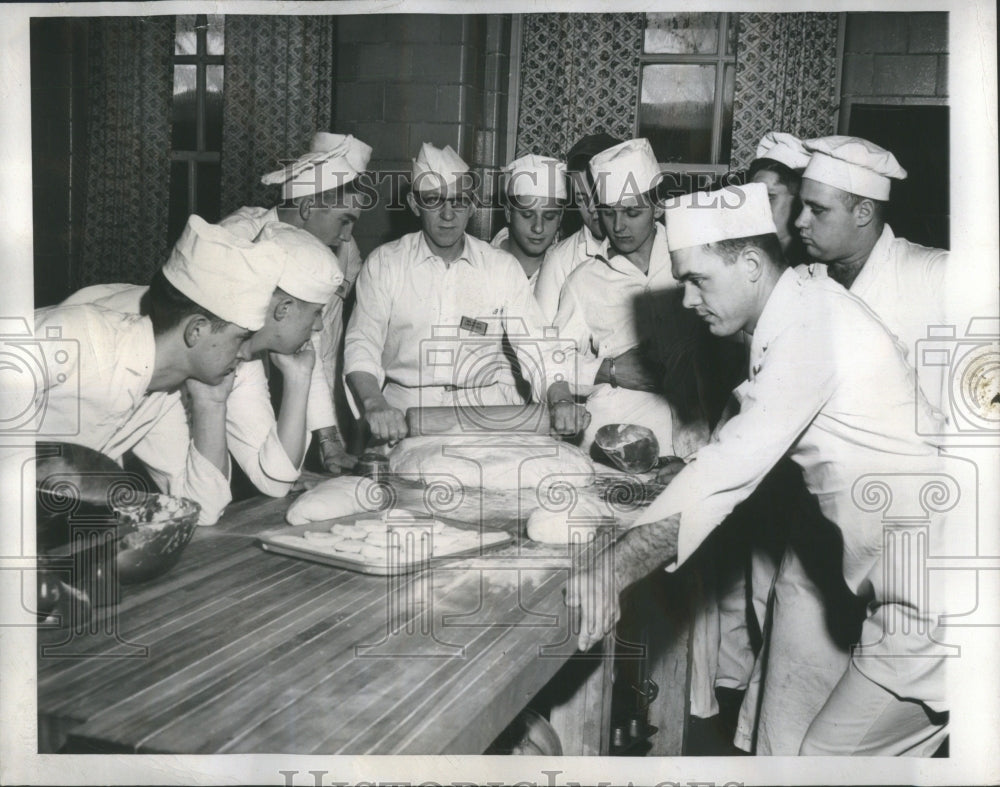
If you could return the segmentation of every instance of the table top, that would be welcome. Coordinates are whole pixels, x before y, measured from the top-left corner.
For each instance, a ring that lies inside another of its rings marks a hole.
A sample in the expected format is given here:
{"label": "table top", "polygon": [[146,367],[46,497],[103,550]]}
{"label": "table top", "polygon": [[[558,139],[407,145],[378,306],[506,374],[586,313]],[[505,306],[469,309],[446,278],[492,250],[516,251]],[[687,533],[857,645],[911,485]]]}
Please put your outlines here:
{"label": "table top", "polygon": [[521,494],[465,492],[461,500],[429,501],[427,491],[397,483],[397,506],[443,510],[453,519],[507,529],[519,536],[501,549],[434,565],[419,574],[396,577],[369,576],[263,551],[254,536],[282,524],[290,499],[255,498],[232,506],[216,527],[199,528],[176,567],[159,579],[124,589],[117,607],[99,609],[92,621],[58,630],[39,629],[38,698],[40,725],[54,724],[66,732],[72,749],[150,753],[234,753],[401,754],[480,753],[575,652],[576,633],[562,595],[572,562],[582,553],[565,545],[540,545],[520,535],[527,506]]}

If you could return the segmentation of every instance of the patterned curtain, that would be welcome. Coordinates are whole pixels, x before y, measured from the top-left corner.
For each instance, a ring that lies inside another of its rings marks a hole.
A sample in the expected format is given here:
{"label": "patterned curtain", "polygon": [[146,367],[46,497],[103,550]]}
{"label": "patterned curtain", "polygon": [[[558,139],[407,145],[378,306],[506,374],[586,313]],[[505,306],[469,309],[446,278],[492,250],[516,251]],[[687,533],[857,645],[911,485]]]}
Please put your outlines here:
{"label": "patterned curtain", "polygon": [[759,139],[770,130],[781,130],[806,139],[836,133],[835,120],[837,107],[837,51],[838,15],[834,13],[740,13],[739,18],[738,57],[735,79],[732,170],[745,169],[753,159]]}
{"label": "patterned curtain", "polygon": [[268,206],[278,198],[275,190],[260,183],[261,175],[280,167],[279,160],[295,157],[305,152],[314,132],[331,130],[334,81],[335,16],[226,16],[226,55],[223,126],[221,204],[223,217],[243,205]]}
{"label": "patterned curtain", "polygon": [[562,157],[582,135],[603,132],[624,139],[633,138],[638,103],[639,63],[645,21],[642,13],[530,14],[523,16],[519,104],[516,155],[536,154]]}
{"label": "patterned curtain", "polygon": [[82,251],[79,266],[70,273],[73,290],[94,283],[115,281],[145,283],[166,257],[170,164],[169,158],[172,85],[172,57],[175,21],[174,16],[97,18],[90,20],[88,38],[88,152],[85,166],[84,223]]}

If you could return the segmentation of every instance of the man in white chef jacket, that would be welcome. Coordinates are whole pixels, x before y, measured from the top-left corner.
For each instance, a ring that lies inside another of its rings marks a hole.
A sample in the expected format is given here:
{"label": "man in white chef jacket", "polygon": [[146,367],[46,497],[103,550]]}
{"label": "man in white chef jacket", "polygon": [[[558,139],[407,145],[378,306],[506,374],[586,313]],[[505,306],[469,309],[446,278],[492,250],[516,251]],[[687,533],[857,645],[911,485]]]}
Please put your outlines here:
{"label": "man in white chef jacket", "polygon": [[[566,166],[558,159],[530,154],[514,160],[503,169],[504,183],[504,209],[507,225],[494,236],[491,245],[513,255],[521,266],[533,291],[537,282],[540,269],[552,248],[558,232],[567,197]],[[530,398],[529,386],[522,376],[513,352],[505,346],[504,351],[510,366],[510,370],[504,370],[498,383],[507,393],[506,399],[511,404],[525,404]]]}
{"label": "man in white chef jacket", "polygon": [[465,233],[472,210],[471,178],[468,166],[449,145],[442,149],[425,142],[413,164],[408,206],[420,220],[422,229],[376,249],[367,259],[356,284],[357,301],[346,332],[344,369],[353,397],[376,439],[394,441],[406,437],[405,409],[417,406],[488,406],[508,403],[496,377],[505,365],[500,342],[506,334],[530,383],[535,401],[548,402],[553,427],[558,433],[574,434],[586,426],[587,412],[574,403],[567,380],[572,371],[556,352],[546,352],[552,343],[524,273],[515,258]]}
{"label": "man in white chef jacket", "polygon": [[622,143],[608,134],[601,133],[586,136],[577,141],[567,154],[567,172],[569,192],[583,225],[575,232],[555,245],[546,256],[540,268],[534,291],[536,299],[547,322],[553,322],[557,311],[562,288],[570,273],[581,264],[597,254],[605,235],[597,214],[589,165],[594,155]]}
{"label": "man in white chef jacket", "polygon": [[[716,336],[744,330],[752,335],[748,378],[734,393],[741,407],[616,544],[615,577],[618,591],[665,563],[671,571],[685,562],[728,513],[749,494],[783,455],[801,465],[808,490],[816,496],[824,515],[838,526],[843,536],[842,574],[849,588],[869,600],[860,641],[831,693],[812,721],[799,749],[801,754],[932,755],[947,735],[947,703],[944,693],[944,658],[933,646],[941,637],[939,601],[925,595],[919,583],[907,582],[904,551],[883,551],[887,532],[880,514],[858,504],[852,493],[865,478],[937,475],[941,461],[934,446],[914,434],[914,410],[928,405],[915,394],[912,371],[892,334],[864,303],[829,279],[806,279],[784,266],[763,184],[752,184],[668,201],[667,222],[674,274],[684,285],[686,307],[695,309]],[[580,647],[587,648],[610,627],[617,614],[616,593],[596,600],[578,590],[595,580],[583,574],[569,597],[570,604],[582,605]],[[928,553],[946,554],[944,516],[935,512],[927,519]]]}
{"label": "man in white chef jacket", "polygon": [[[342,281],[342,274],[331,250],[311,234],[281,222],[266,223],[255,239],[259,253],[268,253],[282,270],[269,304],[264,325],[248,340],[248,360],[236,367],[232,386],[225,403],[225,423],[228,449],[258,491],[271,496],[285,496],[298,478],[310,439],[305,420],[312,377],[318,373],[311,337],[321,328],[321,313]],[[120,312],[141,313],[148,287],[128,284],[107,284],[88,287],[70,296],[63,304],[91,303]],[[183,411],[174,410],[161,421],[159,453],[184,451],[189,441],[188,428]],[[266,355],[283,376],[281,408],[276,418],[271,402],[268,380],[262,359]]]}
{"label": "man in white chef jacket", "polygon": [[[798,268],[799,275],[836,280],[864,302],[895,336],[911,365],[915,362],[916,342],[928,337],[928,327],[947,324],[946,252],[896,238],[884,219],[893,180],[907,177],[891,152],[858,137],[834,136],[804,141],[804,147],[810,157],[802,175],[800,191],[802,209],[795,222],[808,254],[815,262]],[[796,754],[811,723],[838,682],[850,658],[850,648],[833,636],[826,622],[826,600],[795,549],[786,549],[774,581],[767,659],[757,662],[757,673],[763,673],[764,688],[759,703],[753,692],[747,693],[738,724],[736,744],[748,750],[755,730],[758,754]],[[919,379],[921,393],[935,409],[940,407],[943,384],[937,369],[923,369]]]}
{"label": "man in white chef jacket", "polygon": [[313,337],[317,374],[313,375],[307,413],[308,428],[317,436],[321,459],[327,471],[337,474],[353,467],[357,459],[346,452],[344,441],[347,425],[339,423],[340,419],[349,417],[338,404],[342,397],[342,345],[344,326],[344,305],[350,294],[361,267],[362,257],[353,236],[353,228],[372,196],[358,188],[358,177],[366,170],[372,151],[370,146],[350,135],[319,132],[312,137],[309,151],[282,169],[263,175],[261,181],[266,185],[281,185],[282,202],[273,208],[243,207],[223,219],[219,224],[246,238],[255,238],[266,223],[277,221],[305,230],[334,250],[343,280],[324,311],[321,330]]}
{"label": "man in white chef jacket", "polygon": [[593,418],[580,446],[590,451],[597,429],[609,423],[630,423],[650,428],[658,440],[661,455],[688,456],[707,436],[707,427],[693,438],[679,430],[676,446],[671,405],[661,390],[663,379],[648,358],[655,359],[666,340],[663,330],[671,291],[678,295],[678,285],[671,273],[666,233],[662,223],[663,207],[655,192],[662,175],[648,140],[641,138],[624,142],[595,155],[590,162],[598,214],[606,234],[594,256],[575,269],[565,281],[554,323],[560,337],[575,342],[578,352],[579,394],[584,395]]}
{"label": "man in white chef jacket", "polygon": [[[282,266],[268,247],[241,239],[192,215],[164,266],[154,276],[148,292],[148,315],[113,311],[87,302],[35,310],[36,337],[60,336],[60,343],[40,342],[49,374],[35,395],[46,433],[96,450],[119,462],[128,450],[145,465],[156,484],[167,494],[190,498],[201,505],[200,524],[213,524],[231,498],[226,433],[226,403],[237,365],[248,358],[249,338],[261,328]],[[184,385],[190,398],[190,439],[176,451],[172,424],[185,418],[179,389]],[[65,342],[72,342],[73,352],[65,353]]]}

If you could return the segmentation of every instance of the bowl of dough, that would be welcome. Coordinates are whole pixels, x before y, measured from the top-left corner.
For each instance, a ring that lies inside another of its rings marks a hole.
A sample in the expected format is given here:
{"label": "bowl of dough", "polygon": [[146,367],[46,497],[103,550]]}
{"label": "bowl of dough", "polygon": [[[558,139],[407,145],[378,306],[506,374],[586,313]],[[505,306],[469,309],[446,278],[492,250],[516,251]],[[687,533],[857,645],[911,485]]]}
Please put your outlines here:
{"label": "bowl of dough", "polygon": [[115,510],[118,516],[118,551],[116,561],[119,579],[123,585],[147,581],[166,573],[178,563],[184,550],[195,532],[201,506],[188,499],[156,493],[147,495],[139,501],[116,505]]}
{"label": "bowl of dough", "polygon": [[595,436],[595,442],[614,464],[619,469],[627,473],[640,474],[648,472],[656,466],[659,458],[659,444],[653,432],[645,427],[632,424],[608,424],[598,429]]}

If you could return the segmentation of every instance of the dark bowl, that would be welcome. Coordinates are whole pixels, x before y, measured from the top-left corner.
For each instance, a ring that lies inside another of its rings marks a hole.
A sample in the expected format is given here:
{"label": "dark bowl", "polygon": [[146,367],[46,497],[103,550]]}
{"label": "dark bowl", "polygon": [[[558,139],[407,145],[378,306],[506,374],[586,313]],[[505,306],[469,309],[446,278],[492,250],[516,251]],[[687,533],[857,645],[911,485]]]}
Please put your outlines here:
{"label": "dark bowl", "polygon": [[177,564],[183,551],[195,532],[200,509],[198,504],[186,498],[176,498],[161,494],[150,494],[138,502],[125,505],[116,505],[115,510],[119,517],[118,526],[119,539],[116,562],[120,584],[131,584],[148,581],[165,573]]}
{"label": "dark bowl", "polygon": [[598,428],[594,441],[619,469],[629,473],[640,474],[650,471],[656,466],[659,456],[659,445],[654,433],[648,428],[632,424],[609,424]]}

